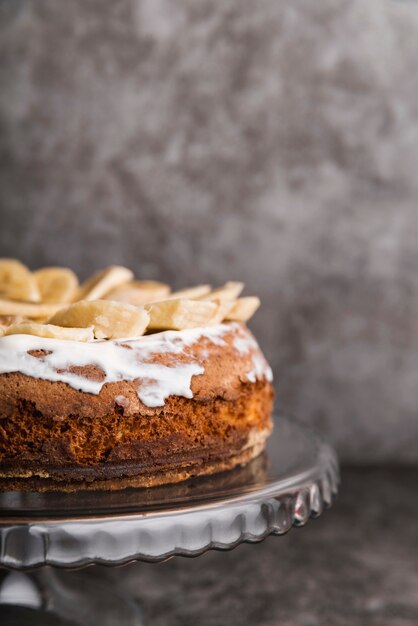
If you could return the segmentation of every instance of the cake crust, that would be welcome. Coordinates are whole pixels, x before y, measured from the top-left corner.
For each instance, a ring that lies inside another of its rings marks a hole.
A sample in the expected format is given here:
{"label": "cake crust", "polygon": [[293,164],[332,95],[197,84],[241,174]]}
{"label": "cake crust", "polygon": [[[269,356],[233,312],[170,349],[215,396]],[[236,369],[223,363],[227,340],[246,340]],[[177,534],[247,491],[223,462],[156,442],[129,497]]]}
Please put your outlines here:
{"label": "cake crust", "polygon": [[[0,375],[0,489],[79,489],[96,488],[115,489],[130,486],[146,487],[181,481],[191,477],[223,471],[247,462],[261,452],[272,426],[271,418],[273,388],[266,376],[253,380],[254,363],[265,365],[264,358],[247,328],[233,323],[223,336],[223,342],[214,343],[202,336],[179,354],[166,352],[149,355],[149,362],[167,366],[193,361],[204,364],[204,373],[191,379],[192,399],[171,394],[161,406],[148,407],[138,398],[137,387],[142,382],[136,380],[105,383],[98,394],[84,393],[63,382],[33,378],[17,371]],[[82,368],[83,376],[100,379],[102,374],[95,364]],[[248,341],[247,350],[242,349],[243,337]],[[42,353],[31,356],[42,358]]]}

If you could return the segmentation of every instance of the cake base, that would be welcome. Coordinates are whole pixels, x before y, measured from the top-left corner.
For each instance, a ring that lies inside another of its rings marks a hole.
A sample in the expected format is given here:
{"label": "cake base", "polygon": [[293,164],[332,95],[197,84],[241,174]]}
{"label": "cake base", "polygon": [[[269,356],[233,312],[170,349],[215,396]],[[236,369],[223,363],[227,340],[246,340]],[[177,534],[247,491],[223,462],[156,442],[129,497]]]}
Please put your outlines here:
{"label": "cake base", "polygon": [[[104,415],[91,415],[87,417],[73,414],[62,417],[43,414],[30,402],[17,400],[11,415],[0,420],[0,491],[39,491],[57,490],[66,491],[101,489],[116,490],[131,487],[150,487],[181,482],[192,477],[218,473],[247,463],[262,451],[272,428],[271,411],[273,392],[271,384],[265,380],[254,383],[241,383],[231,398],[215,397],[206,401],[176,397],[169,397],[164,406],[151,410],[144,407],[143,412],[127,416],[119,406]],[[84,410],[93,397],[83,393],[82,398]],[[47,393],[53,383],[37,381],[37,386],[44,386]]]}
{"label": "cake base", "polygon": [[244,465],[261,454],[265,447],[265,440],[269,433],[263,433],[259,441],[239,452],[228,456],[214,457],[208,460],[203,460],[175,465],[163,466],[154,471],[141,472],[134,464],[110,466],[105,465],[90,472],[89,480],[86,480],[86,469],[72,468],[67,472],[72,475],[64,479],[62,467],[57,470],[51,469],[41,475],[27,471],[25,476],[16,476],[3,470],[0,479],[0,491],[55,491],[72,492],[82,490],[105,490],[112,491],[130,488],[146,488],[182,482],[191,478],[220,473],[234,468],[240,465]]}

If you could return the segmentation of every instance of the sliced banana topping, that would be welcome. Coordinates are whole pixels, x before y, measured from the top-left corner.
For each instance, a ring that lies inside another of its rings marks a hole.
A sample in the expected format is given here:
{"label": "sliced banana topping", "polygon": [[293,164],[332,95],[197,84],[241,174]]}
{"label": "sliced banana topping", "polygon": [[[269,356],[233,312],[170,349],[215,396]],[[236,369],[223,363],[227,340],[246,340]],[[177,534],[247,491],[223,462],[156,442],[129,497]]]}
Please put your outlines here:
{"label": "sliced banana topping", "polygon": [[32,303],[40,302],[41,298],[39,290],[33,275],[27,267],[19,261],[12,259],[0,259],[0,297],[17,301],[34,302]]}
{"label": "sliced banana topping", "polygon": [[242,291],[244,287],[244,283],[240,282],[231,282],[233,281],[225,283],[222,287],[212,290],[208,293],[203,295],[198,299],[209,300],[213,300],[217,301],[228,302],[235,301],[238,297]]}
{"label": "sliced banana topping", "polygon": [[95,274],[79,286],[77,277],[70,269],[61,267],[44,267],[32,273],[23,263],[13,259],[0,259],[0,335],[19,333],[79,341],[89,341],[93,339],[110,339],[139,337],[145,333],[160,330],[179,330],[216,324],[225,321],[248,321],[260,305],[258,297],[239,297],[245,284],[231,281],[215,289],[206,284],[170,292],[169,285],[157,281],[135,280],[132,271],[122,266],[111,266]]}
{"label": "sliced banana topping", "polygon": [[93,327],[79,328],[74,327],[68,328],[50,324],[43,324],[31,322],[25,322],[27,323],[14,324],[5,328],[4,335],[21,334],[27,334],[45,338],[50,338],[83,342],[94,340]]}
{"label": "sliced banana topping", "polygon": [[260,298],[253,296],[248,297],[243,297],[236,300],[231,308],[226,315],[224,319],[231,321],[240,321],[245,322],[249,320],[253,315],[260,305]]}
{"label": "sliced banana topping", "polygon": [[217,311],[213,323],[221,323],[225,320],[231,309],[234,305],[234,301],[220,300],[212,300],[217,306]]}
{"label": "sliced banana topping", "polygon": [[216,323],[216,317],[218,310],[218,306],[215,302],[180,299],[175,300],[166,300],[144,306],[149,313],[150,317],[148,329],[153,330],[164,330],[168,329],[179,330],[204,326]]}
{"label": "sliced banana topping", "polygon": [[170,287],[164,283],[153,281],[132,281],[113,289],[104,296],[104,299],[109,300],[124,302],[138,306],[165,299],[170,294]]}
{"label": "sliced banana topping", "polygon": [[78,278],[72,270],[60,267],[46,267],[34,272],[34,277],[40,293],[42,302],[47,303],[69,303],[73,300],[78,288]]}
{"label": "sliced banana topping", "polygon": [[147,327],[149,320],[149,315],[146,310],[129,304],[118,302],[102,300],[94,301],[81,301],[73,304],[65,309],[61,310],[52,317],[50,321],[51,324],[67,327],[92,327],[95,338],[100,339],[133,338],[141,336]]}
{"label": "sliced banana topping", "polygon": [[21,315],[0,315],[0,337],[6,334],[6,330],[11,326],[16,324],[20,324],[24,319]]}
{"label": "sliced banana topping", "polygon": [[173,292],[167,297],[164,299],[187,299],[191,300],[200,298],[210,293],[211,289],[210,285],[197,285],[199,286],[187,288]]}
{"label": "sliced banana topping", "polygon": [[0,315],[0,325],[6,327],[23,322],[24,318],[20,315]]}
{"label": "sliced banana topping", "polygon": [[0,316],[21,316],[24,318],[39,320],[46,320],[57,311],[62,308],[62,304],[39,304],[13,301],[0,298]]}
{"label": "sliced banana topping", "polygon": [[77,293],[76,300],[96,300],[100,299],[114,289],[130,281],[134,278],[133,272],[127,268],[120,266],[111,266],[101,271],[99,271],[81,285]]}

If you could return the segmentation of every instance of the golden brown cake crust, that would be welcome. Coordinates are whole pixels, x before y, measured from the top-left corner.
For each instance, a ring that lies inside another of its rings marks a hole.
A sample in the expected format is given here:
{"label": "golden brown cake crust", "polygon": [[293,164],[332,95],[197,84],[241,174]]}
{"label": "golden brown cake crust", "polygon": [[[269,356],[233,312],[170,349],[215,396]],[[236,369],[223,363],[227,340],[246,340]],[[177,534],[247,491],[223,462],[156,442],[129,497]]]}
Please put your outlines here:
{"label": "golden brown cake crust", "polygon": [[[204,363],[204,374],[192,377],[193,399],[170,395],[162,406],[154,407],[145,406],[137,396],[138,380],[105,383],[98,395],[82,392],[62,382],[32,378],[18,372],[0,375],[0,478],[0,489],[18,488],[67,489],[74,485],[84,488],[122,488],[129,485],[151,486],[184,480],[189,477],[221,471],[246,462],[261,452],[271,428],[271,415],[273,395],[272,385],[265,377],[253,382],[247,378],[254,367],[254,358],[265,360],[254,341],[248,351],[237,350],[235,339],[243,332],[252,337],[247,329],[234,325],[224,337],[225,343],[219,346],[203,336],[175,357],[177,363],[194,359]],[[174,356],[168,353],[152,354],[149,362],[170,365]],[[83,374],[93,378],[101,375],[95,366],[83,367]]]}

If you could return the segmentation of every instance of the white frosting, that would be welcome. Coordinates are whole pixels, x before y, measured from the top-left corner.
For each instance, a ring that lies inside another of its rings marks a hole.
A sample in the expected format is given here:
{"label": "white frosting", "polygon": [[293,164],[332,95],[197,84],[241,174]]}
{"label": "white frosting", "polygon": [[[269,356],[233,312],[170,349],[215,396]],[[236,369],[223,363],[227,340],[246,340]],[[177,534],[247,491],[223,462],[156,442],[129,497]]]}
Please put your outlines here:
{"label": "white frosting", "polygon": [[[223,335],[235,328],[239,333],[235,339],[235,348],[240,352],[252,352],[253,369],[247,375],[248,380],[254,382],[258,378],[265,377],[271,381],[271,371],[261,354],[255,341],[251,336],[244,336],[238,324],[220,324],[212,327],[175,331],[167,331],[134,339],[105,341],[77,342],[38,337],[30,335],[11,335],[0,338],[0,373],[20,372],[29,376],[46,380],[63,382],[78,390],[88,393],[98,394],[105,383],[139,380],[137,392],[141,401],[148,407],[162,406],[168,396],[173,395],[192,398],[191,382],[193,376],[203,374],[204,368],[193,355],[187,354],[185,360],[166,365],[146,362],[154,355],[164,353],[183,354],[185,348],[196,342],[199,338],[204,337],[217,345],[226,345]],[[103,379],[94,380],[69,369],[94,365],[103,372]],[[45,352],[40,356],[29,355],[30,351]]]}
{"label": "white frosting", "polygon": [[246,378],[251,382],[256,382],[257,379],[265,378],[270,382],[272,382],[273,378],[272,370],[261,353],[260,352],[258,345],[254,338],[249,334],[244,335],[239,335],[234,339],[233,344],[236,350],[241,354],[245,354],[252,353],[252,357],[253,369],[246,373]]}

